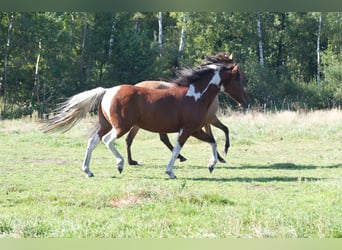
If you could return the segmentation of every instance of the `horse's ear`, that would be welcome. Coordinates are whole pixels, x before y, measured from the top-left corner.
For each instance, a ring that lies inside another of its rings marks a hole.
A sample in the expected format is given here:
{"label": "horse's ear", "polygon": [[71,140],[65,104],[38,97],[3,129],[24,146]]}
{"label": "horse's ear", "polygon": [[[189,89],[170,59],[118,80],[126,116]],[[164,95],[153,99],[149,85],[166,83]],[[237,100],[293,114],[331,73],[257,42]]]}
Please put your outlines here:
{"label": "horse's ear", "polygon": [[238,73],[238,68],[239,70],[238,65],[237,63],[233,68],[232,71],[233,75],[234,74]]}
{"label": "horse's ear", "polygon": [[230,54],[228,58],[228,59],[233,60],[233,54]]}

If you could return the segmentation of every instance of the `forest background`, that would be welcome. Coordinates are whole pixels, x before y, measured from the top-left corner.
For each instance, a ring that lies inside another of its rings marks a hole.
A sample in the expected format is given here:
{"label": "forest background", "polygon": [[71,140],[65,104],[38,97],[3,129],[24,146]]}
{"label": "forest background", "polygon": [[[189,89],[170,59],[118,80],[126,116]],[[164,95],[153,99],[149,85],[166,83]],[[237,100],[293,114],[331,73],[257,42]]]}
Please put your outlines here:
{"label": "forest background", "polygon": [[[126,83],[133,84],[143,80],[173,80],[177,69],[184,66],[196,66],[207,56],[222,51],[230,51],[250,80],[247,89],[254,107],[294,110],[303,109],[324,109],[340,107],[342,102],[342,13],[337,12],[187,12],[57,12],[0,12],[0,118],[18,118],[36,113],[41,117],[66,98],[78,93],[98,86],[109,87]],[[220,96],[222,107],[233,103],[226,97]]]}

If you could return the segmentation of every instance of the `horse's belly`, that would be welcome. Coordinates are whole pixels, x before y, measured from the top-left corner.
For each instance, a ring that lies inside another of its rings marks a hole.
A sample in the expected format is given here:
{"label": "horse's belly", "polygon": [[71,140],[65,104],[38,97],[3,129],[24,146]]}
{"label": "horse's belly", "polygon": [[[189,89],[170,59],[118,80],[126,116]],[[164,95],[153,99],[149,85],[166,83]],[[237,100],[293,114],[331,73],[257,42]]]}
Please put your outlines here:
{"label": "horse's belly", "polygon": [[160,117],[159,118],[153,119],[148,119],[150,120],[144,119],[145,120],[140,120],[137,125],[141,128],[152,132],[161,133],[172,133],[179,132],[180,128],[181,128],[178,123],[179,122],[175,122],[175,120],[171,120]]}

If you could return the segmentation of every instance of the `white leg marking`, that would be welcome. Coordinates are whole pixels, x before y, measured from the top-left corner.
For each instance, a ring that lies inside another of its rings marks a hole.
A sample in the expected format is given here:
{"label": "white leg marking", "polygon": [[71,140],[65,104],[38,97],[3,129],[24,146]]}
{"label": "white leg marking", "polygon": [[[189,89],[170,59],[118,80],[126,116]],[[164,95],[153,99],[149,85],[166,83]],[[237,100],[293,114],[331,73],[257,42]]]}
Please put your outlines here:
{"label": "white leg marking", "polygon": [[218,160],[217,151],[217,144],[215,143],[210,143],[210,144],[212,148],[212,157],[209,162],[209,166],[208,167],[210,172],[212,172],[213,171]]}
{"label": "white leg marking", "polygon": [[113,154],[116,158],[117,167],[120,173],[123,171],[124,159],[115,147],[114,142],[117,136],[116,130],[113,126],[112,130],[102,137],[102,141]]}
{"label": "white leg marking", "polygon": [[176,177],[176,176],[173,172],[173,167],[176,160],[178,156],[181,149],[181,147],[178,141],[177,141],[172,152],[172,156],[168,165],[165,172],[167,173],[165,174],[168,174],[171,179],[177,178]]}
{"label": "white leg marking", "polygon": [[112,88],[107,90],[107,91],[103,97],[101,104],[101,105],[103,112],[108,116],[106,117],[110,117],[110,109],[112,101],[112,100],[115,96],[118,91],[119,91],[120,87],[121,86],[117,86]]}
{"label": "white leg marking", "polygon": [[92,177],[94,176],[92,172],[91,173],[89,165],[90,161],[92,152],[98,144],[100,141],[100,139],[98,135],[98,129],[93,136],[88,140],[88,143],[84,160],[82,170],[84,172],[89,176],[87,177]]}
{"label": "white leg marking", "polygon": [[180,131],[178,135],[178,138],[182,135],[183,131],[183,129],[180,129]]}

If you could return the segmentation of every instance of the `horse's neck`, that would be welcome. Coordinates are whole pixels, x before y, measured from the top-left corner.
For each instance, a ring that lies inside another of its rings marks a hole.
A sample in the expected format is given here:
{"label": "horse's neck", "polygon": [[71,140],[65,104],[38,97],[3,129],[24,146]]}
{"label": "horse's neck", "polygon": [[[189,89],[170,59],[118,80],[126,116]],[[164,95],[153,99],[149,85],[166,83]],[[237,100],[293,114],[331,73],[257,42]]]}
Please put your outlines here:
{"label": "horse's neck", "polygon": [[214,75],[210,75],[198,82],[189,84],[189,88],[186,95],[194,97],[195,101],[201,100],[203,102],[211,104],[212,103],[219,92],[219,83],[220,79],[216,79],[217,75],[215,73]]}
{"label": "horse's neck", "polygon": [[203,96],[203,100],[208,106],[209,107],[214,102],[217,97],[220,90],[219,89],[217,86],[210,84],[206,92]]}

